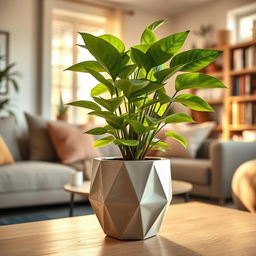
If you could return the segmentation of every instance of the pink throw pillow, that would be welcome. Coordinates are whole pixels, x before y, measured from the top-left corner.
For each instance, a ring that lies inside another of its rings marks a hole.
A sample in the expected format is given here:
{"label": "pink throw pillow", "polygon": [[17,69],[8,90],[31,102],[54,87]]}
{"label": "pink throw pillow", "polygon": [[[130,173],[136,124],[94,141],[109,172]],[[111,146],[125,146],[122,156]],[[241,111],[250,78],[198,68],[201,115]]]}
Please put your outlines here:
{"label": "pink throw pillow", "polygon": [[96,148],[93,148],[94,139],[92,135],[88,134],[82,134],[87,130],[86,126],[72,126],[65,123],[59,122],[48,122],[47,124],[51,139],[53,143],[57,153],[62,163],[69,164],[79,160],[86,159],[92,159],[96,157],[100,157],[101,155],[100,151]]}

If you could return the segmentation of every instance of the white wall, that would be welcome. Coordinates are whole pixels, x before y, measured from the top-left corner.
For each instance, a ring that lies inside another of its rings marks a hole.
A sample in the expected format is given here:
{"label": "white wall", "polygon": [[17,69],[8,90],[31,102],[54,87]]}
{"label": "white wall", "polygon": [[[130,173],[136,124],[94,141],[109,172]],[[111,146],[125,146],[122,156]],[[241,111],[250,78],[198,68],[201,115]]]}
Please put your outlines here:
{"label": "white wall", "polygon": [[[225,29],[226,27],[227,12],[232,9],[254,2],[256,0],[217,0],[212,2],[211,2],[182,13],[171,18],[171,29],[173,33],[189,30],[194,31],[199,29],[200,25],[212,25],[215,32],[220,29]],[[192,47],[192,43],[196,43],[199,38],[192,34],[194,33],[190,33],[185,49],[186,48]],[[216,33],[214,33],[214,39],[216,43]]]}
{"label": "white wall", "polygon": [[20,123],[24,123],[23,111],[27,111],[31,113],[37,112],[38,94],[37,96],[38,88],[37,79],[38,75],[37,68],[37,34],[38,16],[37,12],[38,8],[38,2],[34,0],[0,0],[0,30],[8,31],[10,34],[10,56],[10,62],[16,62],[15,70],[19,71],[22,75],[17,80],[21,91],[16,95],[12,90],[10,94],[16,106],[13,108],[17,115]]}

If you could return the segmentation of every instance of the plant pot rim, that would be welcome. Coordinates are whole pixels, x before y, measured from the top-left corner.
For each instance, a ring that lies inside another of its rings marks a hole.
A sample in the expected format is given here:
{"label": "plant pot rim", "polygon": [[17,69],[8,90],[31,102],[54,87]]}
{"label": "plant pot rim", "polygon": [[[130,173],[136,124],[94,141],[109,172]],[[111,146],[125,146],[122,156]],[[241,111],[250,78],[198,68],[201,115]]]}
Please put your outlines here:
{"label": "plant pot rim", "polygon": [[110,161],[132,162],[142,162],[157,161],[161,161],[165,160],[170,161],[170,159],[166,158],[150,156],[146,157],[146,159],[142,160],[126,160],[121,157],[123,156],[114,156],[112,157],[103,157],[93,158],[96,160],[109,162]]}

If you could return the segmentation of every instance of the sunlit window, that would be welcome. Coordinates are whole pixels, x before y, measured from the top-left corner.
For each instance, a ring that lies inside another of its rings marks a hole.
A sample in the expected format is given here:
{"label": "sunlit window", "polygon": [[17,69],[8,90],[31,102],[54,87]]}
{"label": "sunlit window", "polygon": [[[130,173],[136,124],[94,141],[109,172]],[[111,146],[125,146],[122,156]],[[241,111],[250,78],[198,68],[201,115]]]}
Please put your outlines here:
{"label": "sunlit window", "polygon": [[[52,76],[51,101],[51,108],[52,118],[55,118],[57,114],[57,109],[61,93],[64,103],[82,99],[85,100],[90,100],[90,90],[99,82],[87,73],[77,73],[63,70],[75,63],[93,59],[92,55],[85,48],[79,47],[75,44],[83,44],[82,37],[76,32],[86,32],[91,33],[97,36],[105,33],[105,24],[89,24],[81,22],[81,19],[77,20],[68,18],[66,21],[64,16],[53,20],[52,33],[52,70],[51,68]],[[83,109],[70,107],[68,111],[69,121],[77,123],[85,123],[87,120],[86,110]]]}
{"label": "sunlit window", "polygon": [[239,20],[240,24],[239,23],[240,31],[239,29],[240,34],[241,35],[239,35],[241,39],[251,39],[253,31],[253,25],[255,21],[256,23],[256,12],[255,14],[244,17],[243,17]]}
{"label": "sunlit window", "polygon": [[256,4],[255,2],[250,4],[241,6],[237,8],[228,11],[227,16],[227,27],[231,32],[231,43],[236,43],[250,40],[254,37],[255,37],[253,30],[256,29],[256,28],[253,27],[256,26]]}

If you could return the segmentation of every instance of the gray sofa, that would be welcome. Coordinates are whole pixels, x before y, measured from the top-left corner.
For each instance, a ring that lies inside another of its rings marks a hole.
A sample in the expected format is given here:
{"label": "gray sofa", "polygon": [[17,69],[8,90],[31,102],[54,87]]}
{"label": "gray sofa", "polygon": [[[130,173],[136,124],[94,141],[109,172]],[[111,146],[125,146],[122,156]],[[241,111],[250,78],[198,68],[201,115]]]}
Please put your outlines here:
{"label": "gray sofa", "polygon": [[[67,166],[62,164],[42,161],[28,161],[28,141],[23,139],[19,146],[21,155],[16,148],[12,145],[17,139],[16,135],[11,131],[3,128],[3,121],[0,125],[0,134],[7,139],[7,144],[15,158],[16,162],[11,165],[0,166],[0,208],[5,208],[26,206],[50,204],[69,202],[69,194],[64,191],[63,187],[69,180],[69,173],[75,170],[73,166]],[[233,174],[238,166],[244,162],[255,158],[256,154],[256,142],[249,143],[243,142],[223,142],[208,140],[203,143],[199,150],[196,158],[192,159],[176,158],[171,158],[171,166],[173,179],[181,180],[191,182],[193,186],[192,194],[217,199],[221,202],[226,199],[231,197],[231,191],[230,187]],[[103,156],[113,156],[120,155],[117,147],[113,145],[101,149]],[[88,158],[85,162],[89,162],[92,160]]]}

